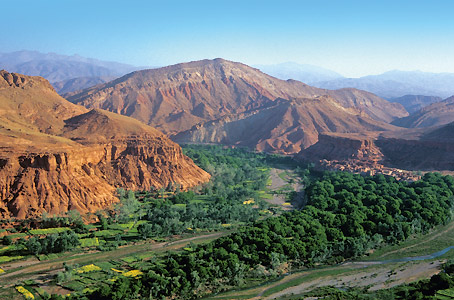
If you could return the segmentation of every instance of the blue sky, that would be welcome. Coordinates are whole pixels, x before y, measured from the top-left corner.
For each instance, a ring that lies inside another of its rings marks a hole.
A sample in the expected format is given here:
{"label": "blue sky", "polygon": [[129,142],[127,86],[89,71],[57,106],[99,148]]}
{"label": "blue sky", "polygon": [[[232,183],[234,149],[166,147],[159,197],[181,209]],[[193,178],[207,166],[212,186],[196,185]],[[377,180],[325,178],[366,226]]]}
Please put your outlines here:
{"label": "blue sky", "polygon": [[351,77],[380,73],[392,69],[440,72],[454,72],[454,1],[375,1],[369,0],[355,1],[327,0],[275,1],[214,1],[138,1],[32,0],[1,1],[2,17],[2,29],[0,33],[0,52],[10,52],[18,50],[33,50],[71,55],[78,54],[82,56],[122,62],[140,66],[158,66],[199,59],[220,57],[249,64],[272,64],[290,61],[321,66]]}

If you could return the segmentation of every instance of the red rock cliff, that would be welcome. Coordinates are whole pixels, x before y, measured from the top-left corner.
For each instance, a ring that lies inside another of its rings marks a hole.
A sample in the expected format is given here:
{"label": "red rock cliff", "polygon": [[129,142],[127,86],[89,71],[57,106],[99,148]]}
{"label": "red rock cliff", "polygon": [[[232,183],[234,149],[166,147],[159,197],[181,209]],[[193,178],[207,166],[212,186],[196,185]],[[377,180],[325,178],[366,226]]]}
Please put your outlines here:
{"label": "red rock cliff", "polygon": [[0,83],[0,138],[2,142],[0,149],[0,218],[14,217],[23,218],[42,214],[44,212],[55,214],[75,209],[84,212],[92,212],[110,205],[118,200],[115,196],[115,189],[121,187],[126,189],[145,190],[167,186],[170,182],[180,184],[183,189],[193,187],[209,180],[210,175],[196,166],[189,158],[183,155],[181,148],[158,131],[133,119],[100,110],[89,111],[66,101],[55,93],[50,85],[42,84],[41,78],[12,74],[2,71]]}

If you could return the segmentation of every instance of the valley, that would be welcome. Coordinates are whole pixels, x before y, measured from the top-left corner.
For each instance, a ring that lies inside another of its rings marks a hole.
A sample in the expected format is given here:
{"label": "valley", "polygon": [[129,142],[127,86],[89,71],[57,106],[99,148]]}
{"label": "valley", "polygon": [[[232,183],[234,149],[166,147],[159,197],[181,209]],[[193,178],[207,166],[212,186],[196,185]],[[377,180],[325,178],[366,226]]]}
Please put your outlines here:
{"label": "valley", "polygon": [[143,1],[105,0],[91,1],[3,1],[0,58],[0,300],[272,300],[454,300],[454,72],[454,1],[240,1]]}
{"label": "valley", "polygon": [[[439,258],[408,262],[390,262],[391,259],[434,253],[454,244],[452,221],[443,226],[444,215],[451,207],[449,197],[441,196],[442,189],[452,196],[452,178],[427,173],[422,180],[411,184],[396,181],[391,177],[377,176],[364,178],[358,175],[314,171],[287,157],[212,146],[187,145],[182,148],[201,168],[211,171],[212,180],[195,193],[165,189],[135,193],[120,191],[121,203],[114,207],[109,218],[99,217],[100,221],[80,227],[86,231],[76,234],[83,246],[72,252],[36,255],[39,259],[28,256],[15,262],[2,263],[0,267],[3,271],[1,294],[14,299],[22,297],[13,289],[18,283],[33,294],[36,299],[46,299],[48,293],[64,295],[70,299],[100,299],[100,293],[119,293],[117,281],[126,286],[122,299],[135,299],[138,291],[130,288],[151,276],[175,276],[161,268],[173,263],[173,268],[194,268],[199,276],[207,272],[222,272],[200,259],[196,265],[188,265],[187,259],[201,255],[215,258],[214,264],[227,263],[226,270],[237,270],[234,279],[202,280],[209,289],[199,286],[197,293],[208,293],[208,299],[274,299],[316,293],[323,287],[342,289],[346,287],[367,288],[369,293],[426,278],[438,273],[452,253],[448,252]],[[394,202],[385,203],[386,211],[400,207],[403,211],[400,223],[395,223],[386,217],[368,211],[380,211],[380,207],[369,201],[366,191],[376,184],[376,190],[370,190],[378,197],[385,196],[397,188],[411,197],[418,197],[420,186],[431,187],[426,192],[437,194],[430,205],[399,195]],[[291,206],[283,203],[301,205],[295,194],[304,183],[305,188],[305,208],[291,211]],[[29,229],[23,222],[20,238],[36,231],[43,235],[52,229]],[[26,248],[16,253],[4,246],[1,250],[3,260],[8,255],[15,256]],[[368,219],[379,218],[386,228],[374,228]],[[155,297],[166,291],[155,285],[149,292]],[[418,210],[422,218],[417,220],[404,218]],[[358,206],[348,218],[342,217],[352,205]],[[212,205],[220,214],[204,214]],[[250,259],[260,262],[256,267],[246,267]],[[250,257],[248,253],[254,253],[248,247],[257,247],[257,257]],[[185,296],[176,291],[179,297],[193,297],[189,288]],[[227,260],[219,259],[227,253],[236,253]],[[88,244],[91,235],[96,237],[97,244]],[[437,218],[432,217],[428,211],[438,210]],[[348,187],[348,191],[333,193],[341,187]],[[420,202],[424,207],[406,208]],[[193,277],[188,277],[188,284],[193,284]],[[363,203],[348,202],[355,198]],[[333,225],[333,219],[344,224]],[[1,232],[8,233],[12,227],[8,227]],[[50,217],[46,223],[58,221]],[[174,283],[161,282],[175,288]],[[13,239],[16,248],[21,242]],[[75,230],[76,221],[69,226]],[[141,287],[141,295],[148,288]],[[228,201],[228,206],[222,206],[223,201]],[[189,219],[184,216],[189,213],[193,216]],[[274,239],[273,243],[265,242],[270,238]],[[201,213],[205,216],[201,219],[197,216]],[[245,177],[242,172],[251,172]],[[353,199],[348,193],[356,194]],[[298,257],[300,252],[305,258]],[[32,242],[26,242],[28,248]]]}
{"label": "valley", "polygon": [[[14,299],[170,299],[293,299],[331,295],[405,299],[407,294],[454,293],[451,269],[452,219],[454,185],[452,177],[431,171],[451,174],[454,169],[452,99],[407,97],[414,110],[410,115],[400,103],[393,103],[367,92],[354,89],[327,90],[316,88],[294,80],[279,80],[246,65],[222,59],[214,59],[179,64],[161,68],[137,71],[86,89],[59,96],[49,82],[41,78],[0,71],[0,134],[3,143],[0,149],[0,238],[0,295]],[[433,285],[443,275],[443,286]],[[448,250],[440,256],[429,256],[444,249]]]}
{"label": "valley", "polygon": [[[72,281],[63,283],[59,278],[69,266],[74,269],[94,264],[102,267],[103,273],[111,274],[113,269],[126,271],[134,265],[140,266],[142,262],[156,259],[169,252],[184,251],[201,243],[206,243],[228,234],[240,227],[258,218],[264,218],[274,214],[280,214],[290,208],[280,203],[270,204],[266,202],[275,197],[288,195],[280,189],[291,190],[289,186],[300,180],[294,170],[294,161],[284,157],[250,153],[244,150],[224,149],[214,146],[208,147],[188,145],[183,150],[207,169],[212,170],[215,180],[198,193],[178,191],[173,188],[133,194],[120,191],[121,204],[110,208],[107,212],[99,212],[98,217],[103,222],[84,225],[78,214],[65,217],[46,217],[41,220],[34,220],[35,224],[45,223],[54,224],[51,228],[31,229],[32,224],[27,220],[10,223],[5,220],[0,231],[4,244],[8,240],[10,244],[0,247],[0,262],[1,275],[0,296],[21,299],[14,288],[21,281],[26,288],[31,289],[37,299],[46,299],[46,293],[64,295],[82,291],[76,288],[81,281],[91,286],[90,275],[81,278],[73,276]],[[70,232],[76,229],[79,244],[73,251],[61,253],[47,253],[42,250],[31,255],[26,250],[32,246],[30,240],[50,236],[56,232]],[[157,220],[153,217],[147,221],[151,214],[165,218],[161,222],[163,232],[158,233],[158,227],[147,229],[147,225],[155,226]],[[244,164],[242,168],[246,173],[238,177],[238,164]],[[220,188],[234,188],[227,197]],[[219,197],[226,197],[229,203],[223,206]],[[18,238],[28,238],[25,248]],[[217,218],[210,210],[211,206],[219,212]],[[177,214],[181,214],[180,220],[172,225]],[[94,215],[87,214],[83,218],[93,220]],[[267,177],[272,171],[276,176]],[[231,158],[225,166],[227,156]],[[15,228],[23,228],[19,233]],[[218,191],[213,195],[214,188]],[[105,219],[106,213],[111,214]],[[210,215],[206,215],[205,208]],[[201,212],[204,216],[198,217]]]}

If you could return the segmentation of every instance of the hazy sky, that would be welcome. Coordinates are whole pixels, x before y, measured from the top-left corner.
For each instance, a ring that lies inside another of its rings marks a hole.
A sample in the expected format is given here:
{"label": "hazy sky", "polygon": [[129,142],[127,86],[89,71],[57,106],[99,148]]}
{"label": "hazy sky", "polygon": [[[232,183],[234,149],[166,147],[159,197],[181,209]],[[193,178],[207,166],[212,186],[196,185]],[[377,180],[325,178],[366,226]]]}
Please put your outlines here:
{"label": "hazy sky", "polygon": [[0,1],[2,13],[2,29],[0,33],[0,52],[10,52],[18,50],[35,50],[69,55],[78,54],[82,56],[122,62],[140,66],[158,66],[199,59],[220,57],[249,64],[271,64],[290,61],[321,66],[352,77],[379,73],[393,69],[441,72],[454,72],[454,1],[398,1],[371,0],[351,1],[334,0],[288,1],[233,1],[190,1],[138,1],[60,0],[56,1],[36,0]]}

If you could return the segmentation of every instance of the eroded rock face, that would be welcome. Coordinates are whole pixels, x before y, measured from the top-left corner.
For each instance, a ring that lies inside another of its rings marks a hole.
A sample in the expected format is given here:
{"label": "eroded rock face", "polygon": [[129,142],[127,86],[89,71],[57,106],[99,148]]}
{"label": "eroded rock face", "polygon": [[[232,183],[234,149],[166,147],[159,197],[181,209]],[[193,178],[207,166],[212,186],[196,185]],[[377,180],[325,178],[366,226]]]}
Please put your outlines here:
{"label": "eroded rock face", "polygon": [[118,200],[115,196],[116,187],[135,190],[148,190],[152,188],[166,187],[170,183],[179,183],[183,189],[195,186],[207,181],[211,177],[207,173],[195,166],[189,158],[183,155],[180,147],[165,139],[145,140],[115,141],[105,145],[84,146],[80,149],[69,149],[65,152],[40,154],[36,153],[30,153],[7,157],[0,159],[0,216],[24,218],[34,215],[40,215],[45,211],[52,214],[56,214],[75,209],[82,212],[92,212],[107,207]]}
{"label": "eroded rock face", "polygon": [[210,175],[196,166],[188,157],[184,156],[180,147],[158,131],[136,120],[101,110],[88,111],[84,108],[70,103],[56,94],[50,85],[41,83],[44,79],[33,77],[1,72],[2,78],[7,78],[0,82],[0,138],[3,142],[0,149],[0,218],[14,217],[23,218],[40,215],[44,212],[56,214],[76,209],[82,212],[92,212],[106,207],[119,200],[115,197],[115,188],[138,190],[165,187],[170,183],[178,183],[183,190],[198,185],[209,180]]}
{"label": "eroded rock face", "polygon": [[416,140],[394,139],[378,139],[375,143],[381,150],[386,158],[386,163],[391,166],[403,169],[416,170],[435,170],[439,171],[450,170],[454,170],[454,142],[447,140],[429,141],[431,140]]}
{"label": "eroded rock face", "polygon": [[377,162],[383,160],[383,155],[380,150],[375,144],[374,138],[359,138],[338,136],[320,135],[317,143],[310,147],[300,152],[299,156],[309,160],[315,161],[324,159],[342,161],[354,159],[357,160],[361,160],[373,162]]}
{"label": "eroded rock face", "polygon": [[440,127],[427,129],[418,131],[406,130],[402,130],[398,132],[386,133],[370,132],[369,136],[365,135],[344,134],[342,135],[321,135],[318,142],[312,146],[302,151],[297,155],[301,158],[312,161],[317,161],[324,160],[358,164],[373,167],[380,165],[382,166],[408,170],[418,170],[437,171],[454,170],[454,123]]}
{"label": "eroded rock face", "polygon": [[[25,218],[42,214],[44,212],[56,214],[76,209],[82,212],[95,211],[108,206],[117,200],[114,194],[116,188],[100,176],[95,176],[94,171],[89,165],[85,155],[93,155],[93,149],[86,149],[86,151],[46,154],[37,154],[31,153],[5,158],[6,164],[0,171],[0,196],[2,200],[0,204],[0,216],[4,218],[11,217]],[[83,160],[86,163],[80,164]]]}

